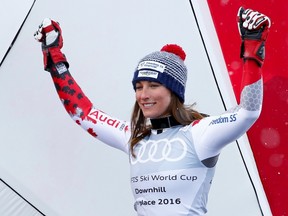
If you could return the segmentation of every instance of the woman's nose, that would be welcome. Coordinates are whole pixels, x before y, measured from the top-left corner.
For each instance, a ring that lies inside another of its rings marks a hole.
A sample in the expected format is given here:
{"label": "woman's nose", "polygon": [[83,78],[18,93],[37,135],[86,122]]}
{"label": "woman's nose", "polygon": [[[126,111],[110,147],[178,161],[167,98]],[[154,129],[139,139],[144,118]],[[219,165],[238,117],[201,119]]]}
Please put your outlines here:
{"label": "woman's nose", "polygon": [[141,93],[140,92],[140,97],[143,101],[144,100],[149,98],[149,89],[147,87],[143,87]]}

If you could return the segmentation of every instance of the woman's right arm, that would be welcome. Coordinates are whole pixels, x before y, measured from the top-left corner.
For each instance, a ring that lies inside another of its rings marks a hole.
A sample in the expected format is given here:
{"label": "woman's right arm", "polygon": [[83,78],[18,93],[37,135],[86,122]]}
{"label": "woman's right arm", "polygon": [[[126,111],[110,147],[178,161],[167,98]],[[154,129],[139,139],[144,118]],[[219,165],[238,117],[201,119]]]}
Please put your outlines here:
{"label": "woman's right arm", "polygon": [[[77,83],[71,75],[68,69],[60,75],[53,64],[51,72],[50,72],[58,95],[63,104],[65,109],[72,119],[85,130],[91,135],[105,143],[111,146],[121,150],[128,153],[128,143],[130,136],[129,123],[115,118],[96,108],[95,108],[91,102],[81,89]],[[66,67],[63,63],[60,63],[62,69]]]}
{"label": "woman's right arm", "polygon": [[72,119],[90,134],[107,144],[111,146],[119,149],[125,152],[128,152],[128,141],[130,137],[130,133],[127,122],[116,119],[93,107],[91,102],[81,89],[68,70],[69,65],[64,54],[61,51],[63,44],[61,29],[58,23],[50,19],[44,19],[38,30],[34,36],[38,41],[42,42],[42,49],[44,61],[44,69],[50,73],[58,95],[63,104],[65,109]]}

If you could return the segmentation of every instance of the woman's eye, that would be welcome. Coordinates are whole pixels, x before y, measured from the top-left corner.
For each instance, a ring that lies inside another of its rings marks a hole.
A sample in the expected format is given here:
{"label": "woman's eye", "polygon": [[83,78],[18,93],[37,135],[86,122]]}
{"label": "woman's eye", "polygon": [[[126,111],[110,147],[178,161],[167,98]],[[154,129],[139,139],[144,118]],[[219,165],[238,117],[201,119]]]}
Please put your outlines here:
{"label": "woman's eye", "polygon": [[153,84],[153,82],[150,86],[150,87],[155,88],[159,87],[161,85],[157,83]]}
{"label": "woman's eye", "polygon": [[137,90],[141,90],[142,88],[142,86],[136,86],[135,89]]}

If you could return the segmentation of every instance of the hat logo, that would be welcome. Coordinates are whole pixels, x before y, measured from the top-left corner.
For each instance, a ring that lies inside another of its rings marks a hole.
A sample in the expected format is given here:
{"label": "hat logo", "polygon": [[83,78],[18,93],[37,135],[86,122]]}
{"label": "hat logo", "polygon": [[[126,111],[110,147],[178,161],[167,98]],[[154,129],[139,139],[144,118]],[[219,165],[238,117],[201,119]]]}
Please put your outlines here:
{"label": "hat logo", "polygon": [[143,61],[139,63],[137,70],[140,70],[145,69],[157,71],[163,73],[165,69],[166,66],[164,64],[154,61]]}
{"label": "hat logo", "polygon": [[147,70],[142,70],[138,71],[138,77],[145,77],[157,79],[158,77],[158,75],[159,73],[155,71]]}

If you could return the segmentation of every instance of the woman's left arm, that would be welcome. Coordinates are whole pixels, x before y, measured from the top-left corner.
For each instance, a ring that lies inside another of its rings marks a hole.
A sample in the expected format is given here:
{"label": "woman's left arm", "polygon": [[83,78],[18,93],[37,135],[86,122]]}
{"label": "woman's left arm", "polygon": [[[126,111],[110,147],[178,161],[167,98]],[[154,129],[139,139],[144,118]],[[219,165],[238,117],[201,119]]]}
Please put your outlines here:
{"label": "woman's left arm", "polygon": [[241,56],[243,59],[243,70],[242,87],[240,99],[240,104],[221,115],[208,117],[202,120],[193,127],[193,137],[195,140],[195,148],[201,160],[213,157],[219,154],[222,148],[231,142],[234,141],[244,134],[254,123],[260,115],[262,106],[263,94],[262,67],[265,56],[264,57],[265,42],[268,35],[270,24],[270,19],[266,16],[256,11],[240,8],[238,14],[239,31],[242,39]]}

